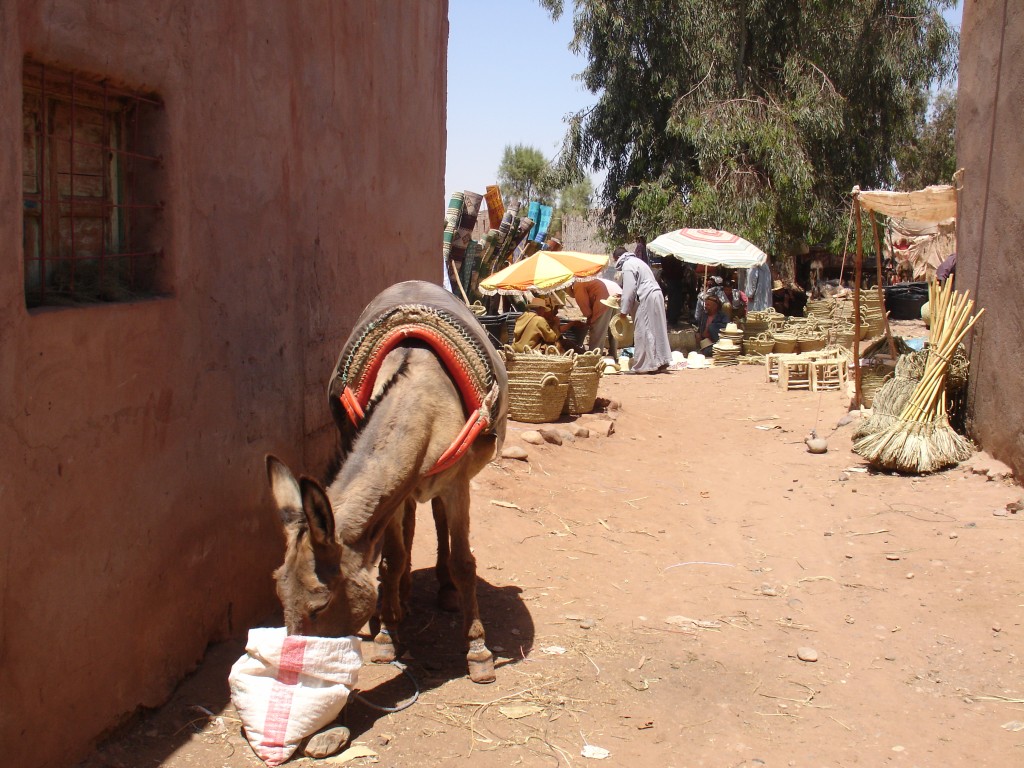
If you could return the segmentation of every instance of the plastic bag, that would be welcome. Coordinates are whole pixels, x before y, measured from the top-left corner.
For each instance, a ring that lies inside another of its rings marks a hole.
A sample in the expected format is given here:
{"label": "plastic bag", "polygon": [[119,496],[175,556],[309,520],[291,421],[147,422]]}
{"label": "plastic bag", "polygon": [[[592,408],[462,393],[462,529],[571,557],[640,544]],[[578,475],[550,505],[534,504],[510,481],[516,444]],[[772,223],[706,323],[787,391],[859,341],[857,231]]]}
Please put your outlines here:
{"label": "plastic bag", "polygon": [[242,721],[248,741],[257,755],[269,765],[277,766],[289,759],[303,739],[317,732],[336,718],[346,702],[362,664],[361,642],[358,637],[327,638],[295,635],[288,636],[285,628],[254,628],[249,631],[245,654],[235,662],[229,675],[231,697]]}

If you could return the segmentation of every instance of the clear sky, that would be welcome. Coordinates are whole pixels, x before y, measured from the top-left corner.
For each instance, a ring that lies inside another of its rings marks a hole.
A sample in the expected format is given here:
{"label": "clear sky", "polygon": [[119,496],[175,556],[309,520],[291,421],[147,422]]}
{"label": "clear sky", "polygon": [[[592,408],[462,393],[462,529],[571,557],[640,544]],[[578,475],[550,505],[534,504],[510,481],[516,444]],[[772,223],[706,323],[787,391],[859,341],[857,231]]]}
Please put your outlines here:
{"label": "clear sky", "polygon": [[[564,116],[595,104],[597,97],[589,93],[573,76],[583,71],[586,61],[568,51],[572,36],[572,0],[565,0],[566,10],[556,24],[535,0],[450,0],[449,10],[447,154],[445,194],[466,189],[483,193],[487,185],[495,183],[505,145],[523,144],[537,148],[550,160],[558,153],[566,128]],[[962,12],[962,1],[945,14],[948,21],[959,29]]]}
{"label": "clear sky", "polygon": [[571,1],[566,3],[566,11],[556,24],[536,0],[450,0],[449,9],[447,155],[445,193],[467,189],[483,193],[487,185],[495,183],[505,145],[523,144],[537,148],[550,160],[558,153],[566,128],[563,117],[595,103],[597,99],[572,77],[584,69],[585,59],[573,55],[568,49],[573,35]]}

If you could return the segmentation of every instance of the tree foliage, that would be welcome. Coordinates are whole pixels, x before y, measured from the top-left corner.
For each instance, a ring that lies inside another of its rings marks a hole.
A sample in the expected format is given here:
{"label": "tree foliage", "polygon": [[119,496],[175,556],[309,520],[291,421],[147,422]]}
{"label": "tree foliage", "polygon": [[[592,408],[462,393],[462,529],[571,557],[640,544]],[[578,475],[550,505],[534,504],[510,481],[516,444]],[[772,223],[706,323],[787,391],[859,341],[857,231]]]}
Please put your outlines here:
{"label": "tree foliage", "polygon": [[520,144],[515,145],[506,145],[498,171],[498,181],[507,199],[534,200],[547,204],[553,202],[556,192],[556,175],[552,170],[549,162],[539,149]]}
{"label": "tree foliage", "polygon": [[[562,164],[579,174],[590,169],[607,171],[602,195],[611,234],[658,233],[681,225],[726,228],[772,250],[783,249],[799,239],[835,241],[843,229],[850,188],[887,187],[897,181],[895,154],[914,134],[922,109],[918,93],[955,72],[957,36],[940,14],[956,0],[574,0],[574,51],[589,58],[580,80],[599,98],[595,106],[572,117],[562,153]],[[556,19],[564,10],[562,0],[538,0]]]}
{"label": "tree foliage", "polygon": [[918,117],[914,138],[897,151],[896,160],[899,188],[907,190],[917,189],[934,184],[949,184],[957,168],[956,145],[957,97],[953,90],[944,89],[933,95],[921,95],[922,102],[930,103],[927,110],[922,109]]}

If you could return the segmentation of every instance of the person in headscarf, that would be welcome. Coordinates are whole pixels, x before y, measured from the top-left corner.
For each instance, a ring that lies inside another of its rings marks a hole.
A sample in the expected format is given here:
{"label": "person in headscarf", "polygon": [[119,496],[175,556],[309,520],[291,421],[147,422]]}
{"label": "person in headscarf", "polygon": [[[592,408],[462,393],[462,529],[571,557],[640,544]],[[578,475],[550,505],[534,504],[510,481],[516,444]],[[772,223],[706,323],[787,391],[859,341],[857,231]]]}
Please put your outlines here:
{"label": "person in headscarf", "polygon": [[718,298],[720,307],[724,307],[726,301],[724,291],[724,282],[722,277],[715,275],[707,277],[706,288],[698,294],[695,312],[695,323],[699,329],[706,319],[704,302],[707,296],[713,295]]}
{"label": "person in headscarf", "polygon": [[621,299],[620,314],[632,316],[634,324],[634,353],[630,366],[631,371],[637,373],[655,373],[667,370],[672,361],[666,321],[664,295],[649,265],[619,246],[613,254],[617,271],[621,272],[623,293]]}

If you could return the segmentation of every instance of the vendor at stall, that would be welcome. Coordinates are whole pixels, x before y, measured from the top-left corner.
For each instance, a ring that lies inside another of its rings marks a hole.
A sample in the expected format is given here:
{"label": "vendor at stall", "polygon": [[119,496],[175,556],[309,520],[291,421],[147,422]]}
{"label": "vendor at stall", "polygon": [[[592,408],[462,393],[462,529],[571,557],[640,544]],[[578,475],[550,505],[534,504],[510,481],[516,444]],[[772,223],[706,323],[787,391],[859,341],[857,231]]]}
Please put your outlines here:
{"label": "vendor at stall", "polygon": [[558,345],[560,350],[561,326],[555,311],[560,303],[556,298],[536,297],[530,299],[525,311],[515,322],[513,347],[516,352],[523,352],[530,348],[551,344]]}
{"label": "vendor at stall", "polygon": [[730,320],[737,321],[745,319],[748,305],[748,298],[743,292],[739,290],[734,281],[725,281],[723,288],[723,292],[724,300],[723,309]]}
{"label": "vendor at stall", "polygon": [[715,293],[708,293],[704,299],[704,318],[698,330],[698,342],[701,348],[701,352],[706,356],[712,356],[712,346],[719,341],[721,331],[725,328],[729,321],[727,316],[723,309],[722,301],[719,295]]}

